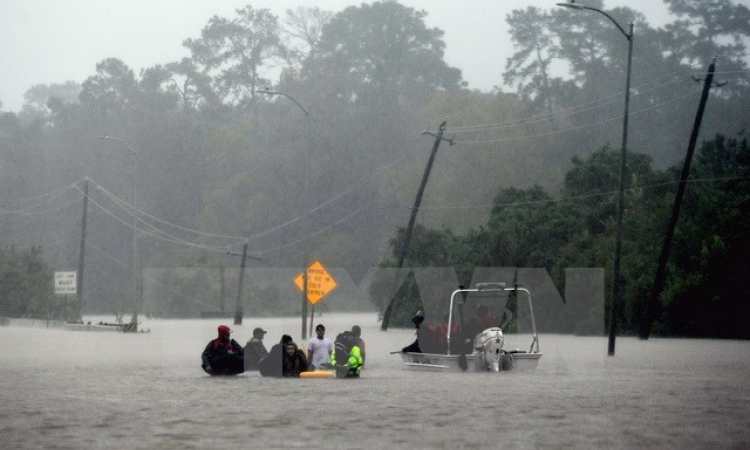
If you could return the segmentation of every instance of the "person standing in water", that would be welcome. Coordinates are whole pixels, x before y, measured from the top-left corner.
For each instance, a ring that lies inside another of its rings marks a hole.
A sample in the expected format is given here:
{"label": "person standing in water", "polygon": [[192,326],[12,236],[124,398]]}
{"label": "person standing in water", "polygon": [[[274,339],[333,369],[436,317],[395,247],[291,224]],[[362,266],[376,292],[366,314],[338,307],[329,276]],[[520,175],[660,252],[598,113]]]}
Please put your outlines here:
{"label": "person standing in water", "polygon": [[360,349],[363,365],[366,359],[366,354],[365,341],[361,337],[361,333],[362,333],[360,325],[354,325],[351,330],[351,334],[352,333],[356,339],[356,344]]}
{"label": "person standing in water", "polygon": [[268,355],[268,350],[264,347],[263,339],[266,333],[262,328],[255,328],[253,331],[253,336],[246,344],[244,349],[245,355],[245,370],[258,370],[259,363],[261,359]]}
{"label": "person standing in water", "polygon": [[230,337],[232,331],[227,325],[220,325],[218,328],[218,338],[209,342],[202,353],[202,367],[205,372],[214,375],[235,375],[244,372],[244,350],[240,344]]}
{"label": "person standing in water", "polygon": [[315,329],[317,335],[308,341],[307,348],[308,352],[307,359],[310,366],[311,370],[315,370],[325,368],[329,368],[331,365],[331,357],[334,347],[333,343],[330,339],[325,337],[325,326],[321,324],[318,324]]}

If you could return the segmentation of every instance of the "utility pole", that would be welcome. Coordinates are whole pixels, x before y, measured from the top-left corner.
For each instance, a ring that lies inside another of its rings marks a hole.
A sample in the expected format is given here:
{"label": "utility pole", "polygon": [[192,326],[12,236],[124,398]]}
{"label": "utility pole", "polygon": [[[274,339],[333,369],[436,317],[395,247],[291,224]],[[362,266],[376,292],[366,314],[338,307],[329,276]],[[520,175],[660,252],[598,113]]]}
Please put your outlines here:
{"label": "utility pole", "polygon": [[703,88],[690,139],[677,190],[667,231],[665,235],[652,290],[642,316],[639,333],[639,338],[645,340],[649,338],[652,325],[657,313],[659,302],[659,297],[664,287],[666,279],[666,267],[675,230],[679,217],[682,201],[687,185],[687,179],[689,175],[691,162],[694,152],[710,88],[711,88],[715,69],[716,57],[714,57],[708,68],[708,72],[704,82]]}
{"label": "utility pole", "polygon": [[248,241],[246,240],[243,246],[241,264],[239,279],[238,293],[237,295],[234,320],[234,325],[241,325],[243,319],[242,296],[245,270],[248,246]]}
{"label": "utility pole", "polygon": [[[302,268],[303,272],[303,285],[301,301],[301,339],[307,339],[307,328],[306,324],[308,299],[308,251],[309,229],[309,209],[308,204],[310,201],[308,190],[309,186],[309,176],[306,169],[304,171],[304,188],[303,199],[304,209],[304,217],[303,221],[304,225],[303,256]],[[307,119],[307,135],[306,139],[308,147],[308,158],[312,158],[313,143],[312,134],[312,118],[309,111],[295,98],[286,92],[269,90],[271,89],[267,86],[258,90],[256,93],[270,95],[278,95],[283,96],[292,101],[305,115]]]}
{"label": "utility pole", "polygon": [[618,192],[615,231],[615,240],[613,262],[612,291],[609,314],[608,355],[613,357],[615,353],[615,343],[617,327],[617,312],[621,303],[620,280],[620,268],[622,227],[624,208],[624,188],[626,177],[627,140],[628,134],[629,106],[632,60],[634,33],[634,24],[630,22],[628,32],[606,11],[576,3],[575,0],[569,0],[569,3],[557,3],[557,6],[578,10],[592,11],[602,15],[612,22],[628,41],[628,47],[626,81],[621,150]]}
{"label": "utility pole", "polygon": [[[405,257],[407,253],[416,218],[422,199],[424,192],[440,143],[445,139],[450,145],[454,144],[452,140],[442,138],[446,126],[447,120],[443,120],[436,134],[426,131],[422,133],[436,137],[426,166],[411,213],[410,218],[405,234],[404,241],[401,247],[397,266],[398,272],[402,269]],[[387,331],[390,317],[391,314],[396,292],[392,292],[390,300],[383,314],[381,326],[381,331]]]}
{"label": "utility pole", "polygon": [[[248,240],[246,239],[244,243],[242,253],[227,250],[227,255],[241,256],[241,261],[237,296],[236,300],[234,320],[234,325],[241,325],[242,323],[244,313],[242,305],[242,296],[244,284],[244,277],[247,257],[259,260],[264,258],[259,254],[252,254],[248,255]],[[220,300],[222,313],[224,310],[224,266],[222,262],[220,266],[221,285]]]}
{"label": "utility pole", "polygon": [[79,255],[77,281],[77,292],[78,308],[80,317],[78,318],[80,323],[83,323],[83,309],[84,305],[83,288],[84,265],[85,257],[85,249],[87,225],[88,195],[89,195],[89,180],[87,176],[84,181],[82,217],[81,222],[81,235]]}

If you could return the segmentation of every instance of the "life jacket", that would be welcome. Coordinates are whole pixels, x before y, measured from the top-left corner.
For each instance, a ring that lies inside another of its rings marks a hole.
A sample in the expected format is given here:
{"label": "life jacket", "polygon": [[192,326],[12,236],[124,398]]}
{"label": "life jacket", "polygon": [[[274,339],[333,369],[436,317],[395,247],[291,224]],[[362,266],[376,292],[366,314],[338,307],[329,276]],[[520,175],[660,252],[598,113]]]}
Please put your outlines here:
{"label": "life jacket", "polygon": [[[445,340],[447,334],[448,328],[448,323],[446,322],[442,322],[439,328],[439,336],[440,334],[442,340]],[[458,323],[454,322],[451,325],[451,336],[457,336],[459,331],[459,328]]]}
{"label": "life jacket", "polygon": [[334,351],[331,358],[331,364],[335,366],[337,364],[345,364],[348,359],[349,351],[345,342],[341,340],[337,340],[334,344]]}
{"label": "life jacket", "polygon": [[220,338],[218,338],[213,341],[213,350],[215,351],[222,347],[228,350],[232,349],[233,347],[232,343],[233,344],[231,339],[224,341]]}

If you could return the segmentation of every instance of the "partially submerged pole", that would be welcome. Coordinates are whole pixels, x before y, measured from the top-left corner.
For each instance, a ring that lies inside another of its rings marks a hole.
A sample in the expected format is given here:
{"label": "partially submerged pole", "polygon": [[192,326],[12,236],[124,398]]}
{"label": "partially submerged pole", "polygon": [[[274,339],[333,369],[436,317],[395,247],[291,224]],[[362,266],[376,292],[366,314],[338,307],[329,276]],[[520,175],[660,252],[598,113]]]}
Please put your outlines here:
{"label": "partially submerged pole", "polygon": [[701,97],[690,138],[689,144],[672,210],[670,219],[664,239],[652,290],[643,313],[639,333],[639,338],[645,340],[649,338],[652,325],[657,313],[660,295],[664,287],[666,279],[666,267],[675,230],[679,217],[682,201],[687,184],[687,179],[689,175],[691,162],[696,144],[715,69],[716,57],[714,57],[708,69],[707,77],[705,78]]}
{"label": "partially submerged pole", "polygon": [[234,325],[241,325],[243,319],[242,296],[244,281],[244,277],[246,262],[248,246],[248,241],[246,240],[243,246],[241,264],[239,279],[238,293],[237,295],[234,320]]}
{"label": "partially submerged pole", "polygon": [[[408,248],[418,212],[435,157],[440,144],[443,139],[443,135],[447,120],[443,120],[439,127],[438,133],[434,134],[435,141],[426,166],[411,213],[409,222],[405,234],[404,241],[400,249],[399,258],[397,265],[398,272],[402,269],[404,261]],[[389,321],[396,293],[394,290],[387,306],[384,311],[381,326],[381,331],[387,331]],[[422,134],[432,134],[427,131]]]}
{"label": "partially submerged pole", "polygon": [[83,324],[83,309],[84,305],[83,288],[83,281],[85,261],[85,246],[86,242],[87,220],[88,201],[89,193],[89,180],[87,176],[84,181],[83,194],[83,203],[81,225],[81,235],[79,255],[77,281],[77,298],[78,316],[77,321]]}

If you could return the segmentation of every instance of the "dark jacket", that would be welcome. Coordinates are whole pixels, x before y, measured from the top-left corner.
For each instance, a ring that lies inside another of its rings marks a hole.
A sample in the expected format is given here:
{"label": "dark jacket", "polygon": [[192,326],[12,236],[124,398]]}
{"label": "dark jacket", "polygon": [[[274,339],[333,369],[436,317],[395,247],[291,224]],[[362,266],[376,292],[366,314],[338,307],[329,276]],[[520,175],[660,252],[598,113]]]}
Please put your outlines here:
{"label": "dark jacket", "polygon": [[284,344],[279,343],[272,346],[267,355],[259,361],[259,371],[262,376],[282,377],[283,352]]}
{"label": "dark jacket", "polygon": [[[241,345],[234,340],[230,340],[228,345],[217,338],[209,342],[202,353],[202,367],[210,366],[216,375],[231,375],[244,372],[244,351]],[[230,347],[233,353],[229,353]]]}
{"label": "dark jacket", "polygon": [[285,350],[283,354],[282,365],[282,377],[299,377],[301,372],[307,371],[308,367],[307,359],[303,352],[295,346],[295,354],[289,355]]}
{"label": "dark jacket", "polygon": [[423,324],[416,330],[417,337],[412,344],[402,349],[402,352],[423,353],[421,352],[433,353],[437,351],[436,334],[437,331],[434,326],[427,324]]}
{"label": "dark jacket", "polygon": [[245,370],[258,370],[260,361],[269,354],[261,339],[253,338],[247,342],[244,350],[245,352]]}

